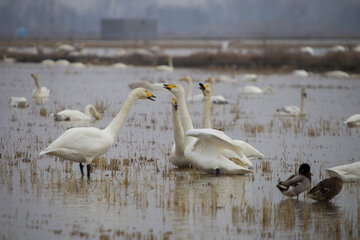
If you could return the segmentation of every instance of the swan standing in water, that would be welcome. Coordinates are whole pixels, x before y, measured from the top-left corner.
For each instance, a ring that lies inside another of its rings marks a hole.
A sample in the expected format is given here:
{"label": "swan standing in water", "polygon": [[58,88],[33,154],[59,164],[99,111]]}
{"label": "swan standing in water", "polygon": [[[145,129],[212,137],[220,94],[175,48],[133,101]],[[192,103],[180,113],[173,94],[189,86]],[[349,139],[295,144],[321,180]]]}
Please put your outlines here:
{"label": "swan standing in water", "polygon": [[328,169],[324,169],[326,170],[328,175],[332,177],[338,177],[344,181],[344,182],[359,181],[360,181],[360,162],[355,162],[355,163],[338,166]]}
{"label": "swan standing in water", "polygon": [[23,108],[27,108],[29,105],[27,99],[24,97],[10,97],[9,103],[11,107]]}
{"label": "swan standing in water", "polygon": [[360,127],[360,114],[355,114],[351,116],[344,122],[348,127]]}
{"label": "swan standing in water", "polygon": [[310,166],[305,163],[300,165],[299,169],[299,173],[294,175],[290,176],[287,180],[279,182],[277,185],[278,188],[283,195],[290,196],[290,197],[297,196],[297,200],[299,195],[300,194],[310,187],[311,181],[311,177]]}
{"label": "swan standing in water", "polygon": [[93,105],[90,104],[85,107],[85,111],[84,113],[80,111],[76,110],[71,110],[67,109],[54,114],[54,117],[56,121],[91,121],[91,112],[97,120],[101,120],[102,118],[101,114],[99,113]]}
{"label": "swan standing in water", "polygon": [[215,84],[215,79],[212,77],[209,78],[205,81],[210,83],[211,91],[211,102],[214,104],[228,104],[229,102],[224,96],[220,95],[218,95],[214,96],[213,93],[214,88]]}
{"label": "swan standing in water", "polygon": [[169,72],[173,72],[174,69],[173,64],[173,60],[172,55],[169,55],[168,61],[168,65],[161,65],[156,67],[157,70],[162,71]]}
{"label": "swan standing in water", "polygon": [[304,103],[306,96],[307,98],[307,93],[305,88],[302,88],[301,91],[301,105],[300,110],[297,106],[291,105],[285,106],[276,110],[278,115],[293,116],[304,116],[305,114],[305,107]]}
{"label": "swan standing in water", "polygon": [[266,87],[262,89],[256,86],[248,85],[243,87],[242,87],[238,89],[238,90],[240,94],[251,95],[256,95],[265,94],[269,92],[272,94],[274,93],[274,89],[270,86],[266,86]]}
{"label": "swan standing in water", "polygon": [[[202,91],[204,96],[203,105],[202,126],[202,128],[212,128],[211,125],[211,115],[210,110],[211,106],[211,102],[210,98],[212,93],[211,87],[205,84],[200,83],[200,88]],[[251,162],[248,158],[264,158],[264,155],[259,151],[255,148],[246,142],[241,140],[233,140],[238,147],[239,151],[246,156],[246,158],[242,157],[242,158],[238,160],[240,161],[246,166],[252,167],[252,163]],[[228,153],[232,153],[230,152],[229,152],[224,149],[223,154],[225,155]],[[207,82],[211,82],[211,79],[208,79]],[[231,155],[227,157],[231,158]]]}
{"label": "swan standing in water", "polygon": [[192,95],[192,85],[193,87],[192,78],[190,76],[186,75],[181,78],[180,81],[182,81],[186,82],[188,86],[187,91],[187,99],[186,97],[187,102],[201,102],[203,98],[203,96],[202,94]]}
{"label": "swan standing in water", "polygon": [[179,106],[182,126],[185,133],[184,155],[184,159],[189,163],[198,169],[207,173],[213,173],[220,174],[218,173],[235,174],[244,174],[254,172],[238,164],[221,154],[221,149],[226,148],[234,153],[232,154],[240,156],[243,154],[237,149],[237,147],[233,140],[219,131],[212,129],[194,129],[191,119],[186,106],[183,87],[179,84],[164,84],[164,87],[170,91],[176,98]]}
{"label": "swan standing in water", "polygon": [[87,165],[87,177],[90,178],[90,165],[94,158],[98,157],[105,153],[110,149],[124,122],[135,100],[140,99],[145,99],[154,100],[155,96],[154,96],[144,88],[136,88],[128,96],[120,111],[105,129],[100,129],[93,127],[80,127],[68,129],[54,141],[44,150],[39,153],[39,155],[48,154],[79,163],[82,177],[84,176],[83,167],[83,163]]}
{"label": "swan standing in water", "polygon": [[35,98],[48,98],[50,93],[50,90],[45,87],[41,87],[39,83],[38,78],[36,74],[31,74],[31,75],[34,80],[36,85],[36,89],[33,90],[32,95]]}

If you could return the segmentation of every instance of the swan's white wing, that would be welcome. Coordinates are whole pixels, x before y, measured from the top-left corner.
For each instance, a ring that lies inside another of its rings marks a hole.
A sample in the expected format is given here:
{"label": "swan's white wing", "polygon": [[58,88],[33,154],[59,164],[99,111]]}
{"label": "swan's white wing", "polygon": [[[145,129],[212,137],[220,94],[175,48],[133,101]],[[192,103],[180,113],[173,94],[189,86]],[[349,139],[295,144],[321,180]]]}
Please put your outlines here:
{"label": "swan's white wing", "polygon": [[207,142],[211,142],[216,145],[220,147],[232,149],[236,152],[238,151],[236,147],[237,147],[235,142],[229,137],[222,132],[214,129],[207,128],[205,129],[192,129],[187,131],[185,135],[195,137]]}
{"label": "swan's white wing", "polygon": [[258,150],[254,147],[248,143],[244,141],[240,140],[233,140],[240,148],[242,153],[249,158],[264,158],[264,155]]}
{"label": "swan's white wing", "polygon": [[96,128],[90,127],[82,127],[80,128],[73,128],[66,131],[61,135],[45,149],[38,155],[46,154],[58,156],[70,160],[80,162],[86,161],[88,159],[92,159],[101,155],[107,151],[111,146],[113,141],[112,141],[111,137],[106,134],[101,130]]}
{"label": "swan's white wing", "polygon": [[355,114],[353,115],[346,120],[345,123],[346,124],[354,122],[360,122],[360,114]]}
{"label": "swan's white wing", "polygon": [[356,181],[360,180],[360,162],[355,162],[357,163],[348,164],[334,167],[329,169],[325,169],[330,176],[335,177],[339,177],[343,179],[345,181]]}
{"label": "swan's white wing", "polygon": [[77,110],[64,110],[55,114],[55,120],[61,121],[68,120],[72,121],[83,120],[91,120],[91,117],[88,116],[82,112]]}
{"label": "swan's white wing", "polygon": [[300,109],[297,106],[291,105],[287,106],[285,106],[279,109],[277,109],[277,112],[285,114],[298,114],[300,113]]}

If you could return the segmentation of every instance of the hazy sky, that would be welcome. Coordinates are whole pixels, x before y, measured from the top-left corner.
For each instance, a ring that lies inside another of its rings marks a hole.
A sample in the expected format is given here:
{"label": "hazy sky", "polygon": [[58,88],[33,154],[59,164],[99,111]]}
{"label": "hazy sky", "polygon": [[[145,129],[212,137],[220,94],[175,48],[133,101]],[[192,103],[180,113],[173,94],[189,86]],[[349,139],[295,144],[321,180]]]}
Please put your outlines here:
{"label": "hazy sky", "polygon": [[105,18],[157,18],[159,34],[194,35],[240,35],[309,36],[360,35],[360,0],[0,0],[0,35],[13,35],[17,27],[27,27],[32,35],[46,35],[59,34],[71,36],[76,35],[95,35],[100,33],[100,19]]}

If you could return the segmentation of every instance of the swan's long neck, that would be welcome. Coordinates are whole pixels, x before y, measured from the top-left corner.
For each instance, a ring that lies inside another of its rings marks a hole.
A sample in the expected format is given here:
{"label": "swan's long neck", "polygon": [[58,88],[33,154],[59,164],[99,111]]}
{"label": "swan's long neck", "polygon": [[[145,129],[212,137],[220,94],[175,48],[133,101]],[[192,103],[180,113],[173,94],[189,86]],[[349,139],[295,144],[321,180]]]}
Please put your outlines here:
{"label": "swan's long neck", "polygon": [[190,117],[186,104],[185,98],[183,93],[181,94],[177,94],[176,98],[178,103],[179,108],[181,112],[180,111],[181,120],[184,132],[189,131],[187,130],[193,129],[193,124]]}
{"label": "swan's long neck", "polygon": [[263,89],[263,93],[265,93],[269,92],[274,93],[274,91],[272,87],[271,86],[267,86]]}
{"label": "swan's long neck", "polygon": [[104,130],[109,134],[111,135],[114,140],[120,130],[131,108],[131,107],[137,98],[135,95],[134,90],[128,96],[120,111],[119,112],[106,128]]}
{"label": "swan's long neck", "polygon": [[176,106],[172,106],[172,120],[173,130],[175,145],[175,153],[178,154],[183,154],[184,152],[185,147],[184,144],[184,132],[179,118],[178,111],[175,107]]}
{"label": "swan's long neck", "polygon": [[210,112],[211,104],[211,96],[205,96],[204,94],[203,99],[203,107],[202,124],[202,128],[211,128],[211,116]]}
{"label": "swan's long neck", "polygon": [[305,97],[303,93],[301,96],[301,104],[300,111],[300,115],[305,115]]}
{"label": "swan's long neck", "polygon": [[189,103],[192,99],[192,80],[188,80],[190,81],[187,81],[188,86],[187,93],[187,100]]}
{"label": "swan's long neck", "polygon": [[37,89],[40,89],[41,87],[37,78],[34,78],[34,79]]}
{"label": "swan's long neck", "polygon": [[94,106],[90,104],[86,106],[85,111],[85,115],[88,115],[86,116],[91,117],[91,110],[92,110],[94,115],[96,119],[101,119],[101,114],[98,112],[97,111],[95,107],[96,106]]}
{"label": "swan's long neck", "polygon": [[169,56],[168,63],[169,61],[169,65],[172,69],[173,67],[173,63],[172,56]]}

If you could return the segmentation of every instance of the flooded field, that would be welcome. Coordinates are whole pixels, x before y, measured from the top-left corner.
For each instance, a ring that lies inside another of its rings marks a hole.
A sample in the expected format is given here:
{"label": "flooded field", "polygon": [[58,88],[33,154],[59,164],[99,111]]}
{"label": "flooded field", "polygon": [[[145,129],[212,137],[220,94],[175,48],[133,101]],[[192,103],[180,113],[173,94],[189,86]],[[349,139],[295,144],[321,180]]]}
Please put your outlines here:
{"label": "flooded field", "polygon": [[[251,83],[241,80],[245,73],[236,73],[237,83],[216,83],[214,92],[225,96],[231,104],[212,106],[212,123],[214,128],[222,130],[233,138],[246,141],[261,151],[267,157],[253,161],[255,173],[243,176],[207,175],[194,170],[178,170],[169,163],[169,154],[174,139],[171,124],[171,94],[167,91],[150,91],[157,96],[156,101],[138,100],[133,106],[112,148],[93,163],[94,167],[90,180],[81,177],[78,164],[53,157],[37,155],[69,127],[84,126],[106,127],[120,109],[130,91],[128,84],[142,80],[175,82],[184,75],[191,75],[194,81],[193,94],[201,94],[197,84],[210,76],[233,73],[204,70],[176,69],[171,73],[158,72],[153,68],[142,67],[123,70],[110,67],[92,67],[78,68],[32,64],[0,64],[0,71],[0,124],[0,231],[2,239],[237,239],[360,239],[360,183],[345,183],[341,193],[329,203],[317,203],[302,193],[298,201],[281,195],[276,186],[278,180],[288,178],[303,161],[311,165],[312,187],[326,177],[325,168],[360,161],[360,129],[348,129],[343,123],[351,115],[360,112],[360,77],[356,76],[346,79],[333,79],[318,75],[303,78],[287,74],[281,75],[259,75],[257,82]],[[92,122],[55,122],[52,114],[66,108],[83,111],[87,103],[105,107],[103,119]],[[276,109],[285,105],[300,105],[300,89],[306,87],[308,96],[305,101],[306,117],[302,119],[276,116]],[[40,84],[51,90],[49,100],[40,104],[35,102],[31,95],[35,85],[30,73],[38,74]],[[245,85],[272,86],[275,93],[252,97],[241,96],[237,89]],[[27,97],[30,107],[23,109],[11,108],[8,103],[10,96]],[[200,127],[202,106],[194,103],[188,107],[195,127]]]}

